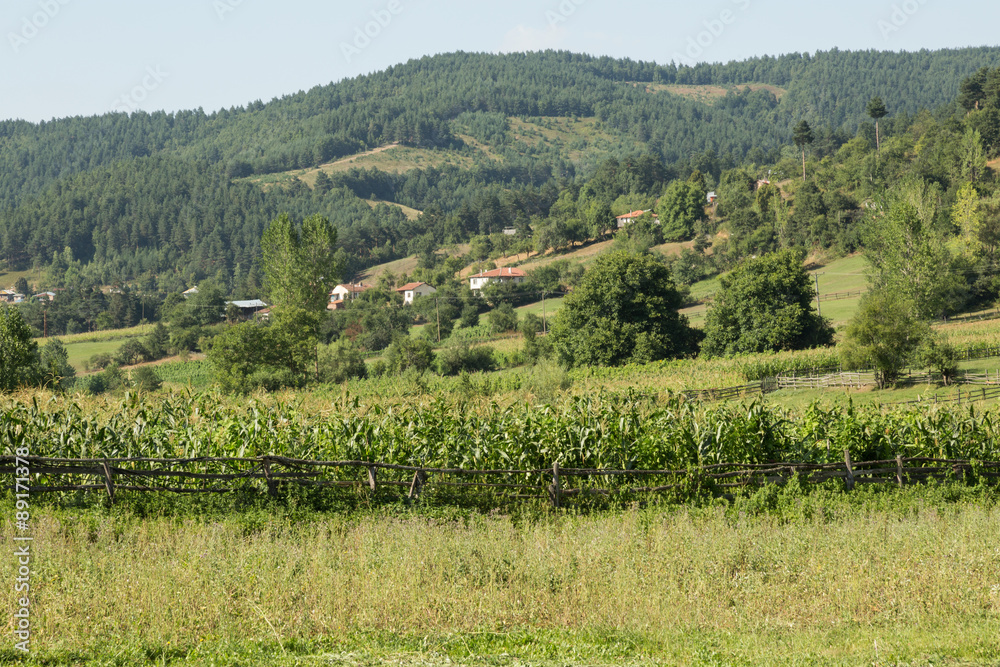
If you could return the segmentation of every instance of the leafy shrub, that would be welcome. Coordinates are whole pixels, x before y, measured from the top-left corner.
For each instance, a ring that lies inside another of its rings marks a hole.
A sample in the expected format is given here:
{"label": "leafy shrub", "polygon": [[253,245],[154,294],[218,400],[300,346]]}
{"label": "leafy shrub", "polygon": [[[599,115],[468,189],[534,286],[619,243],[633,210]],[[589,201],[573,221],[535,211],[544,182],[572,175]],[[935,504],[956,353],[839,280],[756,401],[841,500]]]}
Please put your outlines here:
{"label": "leafy shrub", "polygon": [[72,386],[76,372],[74,368],[68,363],[68,355],[64,346],[58,338],[52,338],[40,350],[40,359],[43,376],[43,381],[51,387],[62,390],[67,389]]}
{"label": "leafy shrub", "polygon": [[132,370],[130,378],[132,386],[139,391],[148,392],[155,391],[161,387],[162,381],[156,371],[150,366],[141,366]]}
{"label": "leafy shrub", "polygon": [[137,339],[130,339],[123,343],[116,352],[114,358],[115,362],[124,366],[133,365],[145,360],[151,360],[149,352],[143,342]]}
{"label": "leafy shrub", "polygon": [[462,328],[468,328],[477,326],[479,323],[479,310],[474,306],[468,305],[463,308],[459,319],[459,323]]}
{"label": "leafy shrub", "polygon": [[494,335],[516,330],[518,326],[518,320],[517,315],[510,303],[504,302],[499,305],[492,311],[488,315],[491,333]]}
{"label": "leafy shrub", "polygon": [[103,375],[105,380],[107,389],[112,391],[120,388],[126,383],[126,379],[119,366],[117,363],[112,362],[100,375]]}
{"label": "leafy shrub", "polygon": [[103,369],[110,365],[113,361],[112,356],[108,353],[97,353],[99,354],[92,355],[88,362],[90,366],[94,368]]}
{"label": "leafy shrub", "polygon": [[177,352],[184,351],[195,351],[198,347],[198,342],[201,335],[201,328],[196,326],[191,327],[174,329],[170,335],[170,347]]}
{"label": "leafy shrub", "polygon": [[564,367],[552,362],[545,362],[535,366],[525,382],[524,387],[528,393],[533,395],[536,401],[544,403],[554,403],[560,393],[569,389],[572,384],[572,380]]}
{"label": "leafy shrub", "polygon": [[917,350],[916,357],[917,363],[931,371],[940,374],[945,385],[949,384],[957,376],[959,368],[958,361],[958,352],[952,344],[936,336],[930,335]]}
{"label": "leafy shrub", "polygon": [[320,380],[324,382],[342,383],[351,378],[367,378],[368,370],[360,352],[356,349],[351,341],[346,338],[342,338],[327,346],[321,346],[319,352],[319,370]]}
{"label": "leafy shrub", "polygon": [[152,331],[144,340],[144,345],[150,360],[157,360],[167,356],[170,343],[170,338],[167,328],[161,323],[157,323]]}
{"label": "leafy shrub", "polygon": [[482,372],[495,370],[496,366],[493,350],[489,347],[480,347],[470,348],[467,343],[454,347],[448,348],[440,352],[438,356],[438,373],[444,376],[456,375],[461,372]]}
{"label": "leafy shrub", "polygon": [[411,368],[421,371],[428,369],[434,360],[434,355],[430,343],[425,340],[412,338],[400,335],[395,338],[388,348],[385,357],[386,371],[398,375]]}
{"label": "leafy shrub", "polygon": [[106,379],[102,373],[97,373],[91,375],[83,376],[77,379],[74,386],[75,390],[91,395],[98,395],[104,393],[108,389]]}

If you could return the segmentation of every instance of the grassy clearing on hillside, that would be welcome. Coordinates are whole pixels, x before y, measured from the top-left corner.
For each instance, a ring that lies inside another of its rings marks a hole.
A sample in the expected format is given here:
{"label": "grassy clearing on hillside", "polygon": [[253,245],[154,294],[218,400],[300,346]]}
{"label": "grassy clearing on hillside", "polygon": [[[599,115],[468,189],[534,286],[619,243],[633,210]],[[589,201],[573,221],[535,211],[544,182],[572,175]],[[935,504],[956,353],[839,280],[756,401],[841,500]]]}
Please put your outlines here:
{"label": "grassy clearing on hillside", "polygon": [[[827,489],[808,494],[768,487],[727,507],[634,510],[582,516],[547,512],[526,516],[424,513],[404,508],[352,516],[311,514],[291,506],[263,506],[235,512],[191,511],[190,518],[157,517],[156,502],[144,501],[143,519],[122,510],[33,508],[32,638],[36,661],[114,660],[129,664],[165,661],[234,664],[380,664],[383,659],[400,659],[399,664],[796,664],[985,663],[1000,659],[1000,554],[994,546],[1000,515],[994,492],[951,487],[912,488],[900,491],[861,487],[850,495]],[[15,579],[15,558],[0,559],[0,578]],[[16,609],[12,585],[0,592],[3,607]],[[2,648],[0,658],[8,663],[22,660],[12,648]],[[5,521],[0,531],[9,541],[14,525]]]}
{"label": "grassy clearing on hillside", "polygon": [[127,338],[122,338],[113,340],[75,343],[66,346],[68,361],[76,370],[78,374],[83,373],[85,369],[84,362],[88,360],[93,356],[99,354],[106,354],[113,355]]}
{"label": "grassy clearing on hillside", "polygon": [[[861,255],[850,255],[810,269],[810,274],[819,273],[819,292],[822,297],[838,293],[865,292],[868,286],[865,272],[867,265]],[[823,316],[830,319],[835,327],[844,327],[853,316],[861,299],[861,295],[833,300],[821,300],[820,307]],[[697,300],[708,300],[722,287],[718,275],[691,285],[691,297]],[[709,306],[704,303],[680,310],[681,313],[687,315],[691,324],[699,328],[704,325],[704,319]]]}
{"label": "grassy clearing on hillside", "polygon": [[[344,172],[354,168],[369,169],[373,168],[390,173],[404,173],[413,169],[423,169],[448,165],[455,165],[467,169],[473,166],[472,158],[461,155],[454,151],[444,150],[415,148],[404,146],[393,146],[377,152],[371,151],[359,156],[353,156],[330,164],[322,165],[319,169],[328,173]],[[315,181],[315,173],[311,181]],[[308,173],[303,179],[308,178]]]}
{"label": "grassy clearing on hillside", "polygon": [[754,91],[763,89],[772,92],[779,100],[788,90],[769,84],[762,84],[752,83],[729,86],[707,85],[665,84],[647,82],[631,83],[632,86],[644,85],[647,92],[654,94],[662,92],[666,92],[710,105],[723,98],[730,92],[748,89]]}
{"label": "grassy clearing on hillside", "polygon": [[[131,328],[99,331],[49,337],[58,339],[65,345],[69,363],[80,373],[84,372],[84,362],[94,355],[103,353],[112,354],[127,340],[144,337],[152,331],[155,325],[141,325]],[[36,341],[40,346],[44,345],[47,339],[39,337]]]}
{"label": "grassy clearing on hillside", "polygon": [[627,137],[617,137],[603,129],[597,119],[593,117],[568,118],[564,117],[530,117],[524,118],[510,117],[509,121],[512,134],[516,140],[532,148],[554,148],[578,165],[584,171],[595,166],[612,154],[619,154],[623,149],[638,152],[644,148],[641,143]]}
{"label": "grassy clearing on hillside", "polygon": [[[74,334],[51,336],[48,338],[57,338],[65,345],[87,342],[104,341],[122,340],[138,336],[145,336],[152,332],[155,326],[154,324],[147,324],[128,328],[120,329],[111,329],[99,331],[85,332]],[[45,339],[39,338],[35,340],[41,344]]]}
{"label": "grassy clearing on hillside", "polygon": [[[415,254],[408,257],[374,266],[362,272],[361,278],[365,280],[373,280],[385,273],[390,272],[398,277],[403,275],[412,273],[418,266],[418,258]],[[454,244],[437,250],[436,254],[443,257],[460,256],[469,252],[469,244]]]}
{"label": "grassy clearing on hillside", "polygon": [[23,277],[31,285],[41,285],[44,277],[44,270],[38,269],[29,269],[22,271],[6,271],[0,270],[0,289],[13,289],[18,279]]}
{"label": "grassy clearing on hillside", "polygon": [[564,297],[557,298],[545,298],[543,307],[543,301],[541,301],[514,309],[522,320],[526,314],[533,314],[542,318],[543,310],[547,320],[551,323],[553,316],[562,307],[564,298]]}
{"label": "grassy clearing on hillside", "polygon": [[354,168],[365,169],[375,168],[388,173],[404,173],[413,169],[454,165],[467,169],[473,167],[473,159],[453,151],[414,148],[391,144],[325,164],[313,169],[300,169],[252,176],[235,180],[252,182],[260,185],[265,189],[279,185],[287,184],[296,179],[300,180],[313,188],[319,172],[323,171],[329,174],[347,171]]}
{"label": "grassy clearing on hillside", "polygon": [[400,204],[394,202],[373,200],[369,200],[365,200],[370,207],[375,208],[380,204],[397,207],[403,212],[407,219],[412,221],[417,219],[422,213],[422,212],[416,209]]}

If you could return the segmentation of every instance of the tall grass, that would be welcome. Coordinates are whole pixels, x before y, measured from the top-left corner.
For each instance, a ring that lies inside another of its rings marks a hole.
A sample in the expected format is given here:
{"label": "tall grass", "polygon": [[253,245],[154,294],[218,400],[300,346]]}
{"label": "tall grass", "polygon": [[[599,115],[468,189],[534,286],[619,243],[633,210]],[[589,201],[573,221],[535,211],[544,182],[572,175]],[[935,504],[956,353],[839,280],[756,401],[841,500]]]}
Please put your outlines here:
{"label": "tall grass", "polygon": [[[127,656],[142,646],[196,655],[203,645],[271,645],[276,663],[299,642],[326,640],[348,650],[364,636],[424,637],[410,645],[417,652],[443,637],[465,638],[452,648],[468,658],[479,635],[491,635],[508,662],[521,655],[593,663],[641,657],[679,663],[769,664],[811,655],[810,665],[934,659],[999,659],[1000,560],[994,544],[1000,511],[995,505],[951,504],[911,496],[895,508],[882,506],[878,493],[870,492],[861,506],[846,507],[833,495],[757,498],[731,510],[636,511],[587,517],[559,516],[519,522],[504,516],[468,516],[458,520],[414,516],[324,516],[305,521],[251,514],[230,518],[138,520],[120,515],[39,510],[35,516],[32,626],[35,651]],[[618,659],[587,660],[588,638],[630,637]],[[579,654],[567,640],[564,654],[540,655],[533,639],[553,632],[577,638]],[[0,558],[0,580],[14,581],[15,558]],[[13,588],[0,588],[0,606],[15,608]],[[755,515],[753,505],[772,501],[784,510]],[[6,542],[14,529],[6,522],[0,530]]]}

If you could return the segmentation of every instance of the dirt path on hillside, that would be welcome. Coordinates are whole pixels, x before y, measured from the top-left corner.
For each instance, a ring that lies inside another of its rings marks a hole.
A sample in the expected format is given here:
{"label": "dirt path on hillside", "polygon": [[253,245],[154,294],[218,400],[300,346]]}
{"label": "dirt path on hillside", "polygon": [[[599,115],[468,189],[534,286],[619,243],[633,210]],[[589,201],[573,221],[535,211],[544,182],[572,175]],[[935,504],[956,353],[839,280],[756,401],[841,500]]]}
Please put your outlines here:
{"label": "dirt path on hillside", "polygon": [[401,146],[398,142],[393,143],[378,147],[365,152],[350,156],[330,163],[326,163],[320,166],[319,169],[327,166],[331,166],[353,162],[358,159],[383,152],[390,149]]}

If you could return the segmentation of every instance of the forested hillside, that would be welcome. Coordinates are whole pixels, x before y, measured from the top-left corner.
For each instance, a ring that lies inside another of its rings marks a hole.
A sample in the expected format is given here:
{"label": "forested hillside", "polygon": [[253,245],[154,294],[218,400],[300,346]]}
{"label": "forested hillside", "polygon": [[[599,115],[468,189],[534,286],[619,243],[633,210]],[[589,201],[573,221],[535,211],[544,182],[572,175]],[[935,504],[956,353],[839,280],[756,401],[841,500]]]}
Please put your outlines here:
{"label": "forested hillside", "polygon": [[[271,100],[207,114],[203,110],[61,119],[37,124],[15,121],[0,122],[0,259],[8,270],[49,265],[54,255],[89,267],[88,277],[101,283],[131,280],[144,274],[183,283],[219,274],[251,291],[261,229],[281,210],[299,218],[322,212],[338,227],[346,265],[350,271],[417,252],[431,263],[434,248],[514,226],[526,230],[546,224],[568,192],[575,201],[585,181],[594,180],[588,202],[631,204],[626,195],[648,194],[698,169],[714,187],[724,171],[745,162],[777,164],[791,142],[793,126],[804,118],[814,127],[813,157],[829,156],[856,134],[875,139],[864,105],[874,95],[882,96],[891,112],[881,125],[883,138],[910,126],[919,109],[939,110],[944,115],[962,110],[956,100],[962,79],[984,67],[1000,66],[1000,49],[981,48],[917,53],[827,52],[758,58],[739,63],[677,67],[556,52],[500,55],[458,53],[424,58],[372,74]],[[264,189],[245,177],[308,168],[392,142],[457,159],[399,174],[361,169],[319,176],[313,189],[294,177],[287,186]],[[709,105],[671,93],[667,84],[726,86],[730,93]],[[397,202],[426,212],[421,220],[409,223],[396,207],[369,207],[363,198]],[[591,219],[588,230],[563,233],[571,239],[606,223],[610,210],[595,208],[571,218]],[[746,83],[768,84],[785,90],[780,99],[767,89],[739,89]],[[560,139],[552,138],[551,121],[569,118]],[[987,151],[997,141],[982,132]]]}

